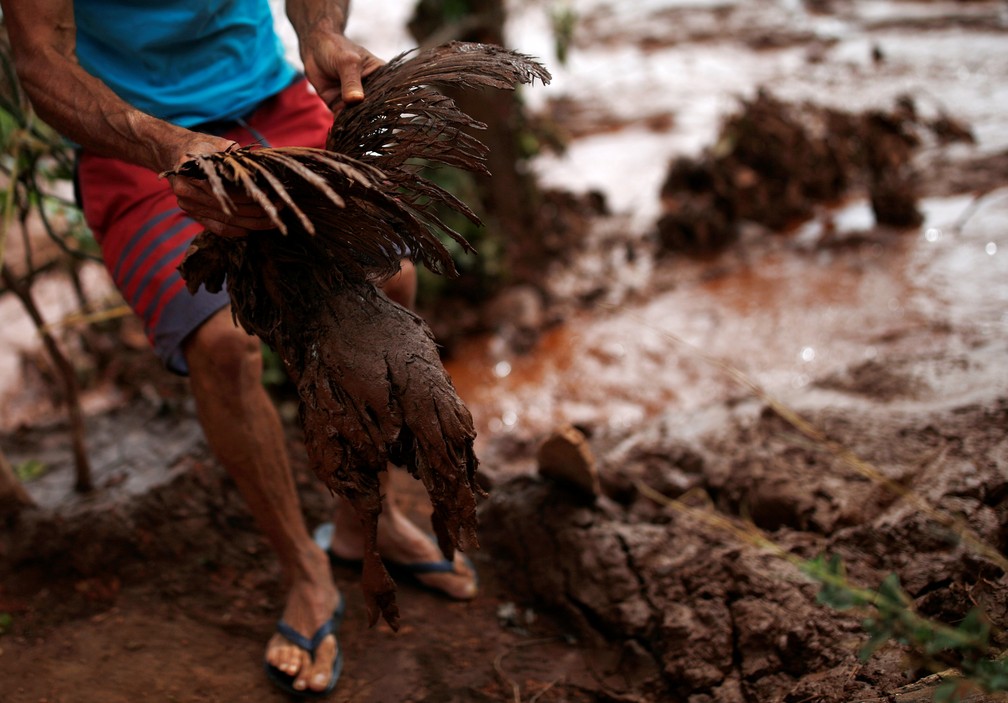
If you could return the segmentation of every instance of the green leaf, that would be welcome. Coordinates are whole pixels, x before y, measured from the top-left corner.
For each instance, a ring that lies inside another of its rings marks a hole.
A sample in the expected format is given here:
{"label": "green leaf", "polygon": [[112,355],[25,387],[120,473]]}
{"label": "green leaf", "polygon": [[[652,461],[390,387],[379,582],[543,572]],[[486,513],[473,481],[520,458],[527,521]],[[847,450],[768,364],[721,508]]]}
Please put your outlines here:
{"label": "green leaf", "polygon": [[967,614],[957,629],[962,633],[973,638],[983,645],[987,643],[990,631],[990,625],[980,609],[973,607]]}
{"label": "green leaf", "polygon": [[846,579],[846,569],[842,559],[839,554],[832,554],[830,557],[826,565],[827,571],[830,575],[845,579]]}
{"label": "green leaf", "polygon": [[883,629],[873,634],[871,638],[863,645],[859,651],[859,660],[866,661],[885,644],[891,639],[892,634],[888,629]]}
{"label": "green leaf", "polygon": [[0,635],[6,634],[11,629],[13,622],[13,618],[11,614],[6,612],[0,612]]}
{"label": "green leaf", "polygon": [[264,386],[269,387],[277,387],[282,385],[288,381],[288,377],[283,365],[282,360],[278,354],[264,343],[261,345],[263,361],[263,368],[261,376],[261,381]]}
{"label": "green leaf", "polygon": [[849,589],[832,584],[826,583],[822,587],[817,597],[817,601],[822,604],[827,605],[837,610],[843,611],[857,606],[864,605],[864,600]]}
{"label": "green leaf", "polygon": [[908,607],[912,602],[909,597],[902,588],[899,580],[899,576],[895,573],[890,573],[881,583],[878,590],[879,594],[885,599],[895,604],[901,604]]}
{"label": "green leaf", "polygon": [[933,697],[934,703],[958,703],[961,698],[959,691],[959,686],[962,680],[956,679],[948,679],[939,685],[935,690]]}
{"label": "green leaf", "polygon": [[846,570],[840,555],[834,554],[827,558],[823,553],[803,563],[801,568],[804,573],[822,583],[822,587],[817,595],[817,602],[831,607],[838,610],[845,610],[866,604],[868,601],[854,589],[846,583]]}
{"label": "green leaf", "polygon": [[36,459],[31,459],[13,467],[14,473],[20,481],[25,482],[35,479],[45,474],[48,468],[44,463]]}
{"label": "green leaf", "polygon": [[973,679],[986,690],[990,692],[1008,690],[1008,659],[982,659],[973,663],[968,677]]}
{"label": "green leaf", "polygon": [[924,651],[930,655],[944,650],[955,649],[962,646],[962,641],[949,634],[935,630],[930,639],[926,641]]}
{"label": "green leaf", "polygon": [[826,555],[821,553],[813,558],[807,560],[801,564],[801,570],[805,573],[814,577],[825,571],[826,565]]}

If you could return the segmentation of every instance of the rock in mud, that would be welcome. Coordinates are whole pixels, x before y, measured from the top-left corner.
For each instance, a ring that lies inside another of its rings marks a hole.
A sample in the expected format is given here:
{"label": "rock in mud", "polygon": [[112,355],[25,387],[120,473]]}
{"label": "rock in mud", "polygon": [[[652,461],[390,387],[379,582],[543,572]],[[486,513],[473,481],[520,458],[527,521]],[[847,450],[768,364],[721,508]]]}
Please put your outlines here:
{"label": "rock in mud", "polygon": [[584,434],[572,425],[566,425],[559,428],[540,445],[537,455],[538,470],[541,475],[564,483],[574,488],[587,497],[594,498],[602,493],[594,456]]}

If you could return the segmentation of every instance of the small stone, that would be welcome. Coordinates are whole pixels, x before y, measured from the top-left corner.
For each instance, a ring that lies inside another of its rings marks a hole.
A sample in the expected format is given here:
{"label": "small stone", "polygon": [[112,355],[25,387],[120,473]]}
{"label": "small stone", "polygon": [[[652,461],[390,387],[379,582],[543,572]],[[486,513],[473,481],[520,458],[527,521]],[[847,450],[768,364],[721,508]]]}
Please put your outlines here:
{"label": "small stone", "polygon": [[539,475],[550,478],[576,488],[588,495],[597,496],[601,494],[600,481],[595,459],[584,434],[570,424],[559,428],[540,446],[537,457]]}

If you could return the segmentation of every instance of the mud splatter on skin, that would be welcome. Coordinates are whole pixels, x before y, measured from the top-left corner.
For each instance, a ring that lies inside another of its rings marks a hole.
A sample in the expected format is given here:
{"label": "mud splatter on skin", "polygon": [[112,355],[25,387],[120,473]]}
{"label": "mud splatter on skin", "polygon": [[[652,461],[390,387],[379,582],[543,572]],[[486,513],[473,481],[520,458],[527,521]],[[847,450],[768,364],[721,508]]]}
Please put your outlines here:
{"label": "mud splatter on skin", "polygon": [[444,369],[426,323],[379,292],[374,284],[397,272],[404,253],[439,273],[455,275],[451,257],[436,235],[438,229],[465,245],[464,240],[436,217],[433,206],[441,202],[476,220],[467,206],[418,174],[417,159],[484,172],[485,146],[463,130],[480,126],[431,86],[514,88],[515,84],[550,80],[547,70],[527,57],[489,45],[455,43],[391,61],[366,79],[366,100],[341,112],[334,120],[325,149],[242,149],[193,159],[179,169],[180,174],[208,178],[225,209],[229,201],[225,182],[243,189],[260,203],[282,201],[288,206],[279,212],[263,205],[278,229],[252,233],[243,241],[200,234],[180,269],[190,289],[220,290],[226,278],[236,321],[276,349],[298,388],[307,451],[315,474],[335,493],[349,499],[366,530],[362,585],[372,625],[381,615],[394,628],[399,626],[394,584],[377,551],[377,523],[381,509],[379,475],[390,462],[404,467],[424,484],[434,508],[432,522],[443,554],[476,547],[475,427]]}

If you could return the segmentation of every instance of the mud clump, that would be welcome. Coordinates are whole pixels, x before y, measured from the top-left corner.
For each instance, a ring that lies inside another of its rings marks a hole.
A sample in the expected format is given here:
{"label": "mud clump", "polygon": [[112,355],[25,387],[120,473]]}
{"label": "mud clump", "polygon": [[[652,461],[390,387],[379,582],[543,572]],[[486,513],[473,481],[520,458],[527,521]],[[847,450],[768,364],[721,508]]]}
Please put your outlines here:
{"label": "mud clump", "polygon": [[877,224],[899,228],[915,228],[923,219],[917,207],[920,186],[913,162],[916,151],[926,137],[941,143],[973,140],[969,127],[943,113],[931,121],[920,117],[911,97],[900,98],[893,110],[852,113],[805,104],[797,105],[783,102],[765,90],[760,90],[754,99],[743,101],[740,110],[725,120],[716,143],[697,159],[679,158],[672,163],[660,193],[663,213],[656,226],[661,250],[705,254],[718,253],[738,239],[743,222],[756,223],[772,231],[784,231],[813,216],[818,206],[833,202],[859,189],[868,193]]}
{"label": "mud clump", "polygon": [[[518,589],[561,613],[583,638],[612,643],[628,651],[639,645],[651,666],[638,665],[630,690],[646,696],[645,700],[735,701],[776,699],[801,687],[803,675],[813,672],[839,686],[853,659],[849,643],[857,628],[857,620],[833,617],[815,602],[815,586],[797,579],[774,557],[751,547],[727,544],[709,529],[685,517],[670,515],[660,522],[640,522],[613,507],[586,507],[549,482],[523,479],[501,488],[490,500],[483,520],[494,527],[484,534],[484,546],[515,561]],[[870,694],[870,687],[856,682],[847,693]],[[904,682],[899,674],[889,681],[898,685]]]}
{"label": "mud clump", "polygon": [[[588,503],[580,489],[546,476],[523,476],[495,487],[481,514],[483,545],[512,577],[510,583],[520,596],[556,612],[585,641],[624,652],[627,691],[649,701],[852,701],[886,696],[919,678],[908,649],[892,644],[861,663],[857,654],[869,637],[862,624],[865,612],[834,610],[817,602],[819,585],[756,539],[740,538],[752,523],[779,548],[799,561],[834,553],[844,560],[852,583],[876,589],[888,573],[896,573],[918,612],[955,625],[979,602],[996,629],[1007,624],[1008,578],[999,568],[893,493],[844,466],[828,451],[789,439],[787,422],[768,409],[728,419],[723,428],[687,441],[676,439],[675,419],[663,418],[627,437],[594,438],[604,495]],[[805,415],[844,446],[882,468],[889,479],[913,488],[931,504],[961,516],[979,539],[1002,550],[1008,499],[1003,471],[1008,467],[1008,446],[995,430],[1008,420],[1006,400],[894,417],[883,412],[852,412],[859,399],[852,395],[847,406]],[[656,503],[638,490],[644,483],[679,501],[675,506]],[[941,462],[922,463],[920,457],[938,454]]]}

